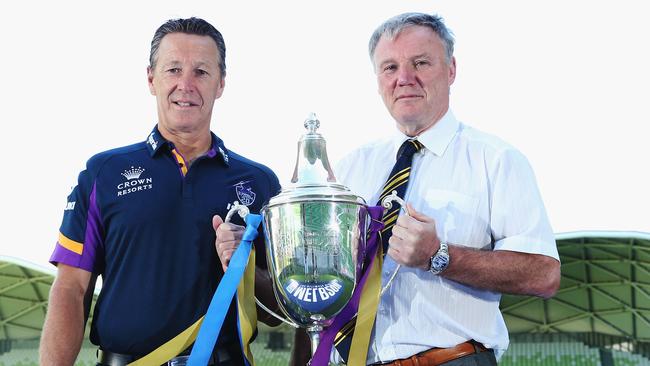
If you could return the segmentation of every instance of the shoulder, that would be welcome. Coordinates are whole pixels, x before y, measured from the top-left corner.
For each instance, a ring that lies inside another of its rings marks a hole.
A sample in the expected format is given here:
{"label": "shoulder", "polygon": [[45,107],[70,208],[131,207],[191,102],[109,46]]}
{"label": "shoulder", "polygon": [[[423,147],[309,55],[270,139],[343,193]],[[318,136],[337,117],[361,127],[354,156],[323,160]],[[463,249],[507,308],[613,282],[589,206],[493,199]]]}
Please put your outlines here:
{"label": "shoulder", "polygon": [[267,166],[247,158],[234,152],[230,149],[228,152],[230,164],[234,166],[248,170],[253,174],[267,180],[270,184],[279,186],[279,181],[277,177],[273,171]]}
{"label": "shoulder", "polygon": [[487,163],[498,163],[504,160],[516,162],[527,163],[527,159],[522,152],[508,142],[492,134],[480,130],[462,123],[461,122],[458,135],[458,143],[462,148],[466,149],[473,154],[480,154]]}
{"label": "shoulder", "polygon": [[116,159],[128,157],[134,154],[143,153],[141,152],[149,153],[144,142],[137,143],[104,151],[98,153],[94,155],[87,161],[86,168],[91,174],[96,176],[108,164]]}

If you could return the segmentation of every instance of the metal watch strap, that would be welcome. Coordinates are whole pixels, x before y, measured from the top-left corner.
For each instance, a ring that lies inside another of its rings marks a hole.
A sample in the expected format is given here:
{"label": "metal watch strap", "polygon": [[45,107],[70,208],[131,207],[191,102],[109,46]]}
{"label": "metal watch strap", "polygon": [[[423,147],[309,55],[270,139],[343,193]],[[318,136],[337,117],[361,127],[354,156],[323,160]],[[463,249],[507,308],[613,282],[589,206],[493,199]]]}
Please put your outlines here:
{"label": "metal watch strap", "polygon": [[442,273],[447,267],[449,265],[450,259],[448,248],[448,244],[441,240],[439,250],[430,258],[430,266],[429,271],[435,275]]}

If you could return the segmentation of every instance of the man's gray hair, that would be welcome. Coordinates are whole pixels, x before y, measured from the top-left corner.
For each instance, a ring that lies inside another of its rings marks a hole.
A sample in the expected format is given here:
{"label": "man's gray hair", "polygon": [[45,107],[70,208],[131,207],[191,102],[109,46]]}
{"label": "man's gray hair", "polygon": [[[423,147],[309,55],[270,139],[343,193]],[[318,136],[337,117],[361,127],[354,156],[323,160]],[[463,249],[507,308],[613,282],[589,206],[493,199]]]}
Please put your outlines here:
{"label": "man's gray hair", "polygon": [[421,13],[410,12],[395,16],[387,20],[378,27],[371,36],[369,43],[369,54],[372,61],[376,47],[383,34],[392,39],[398,35],[404,29],[411,26],[424,26],[429,28],[435,32],[441,39],[446,52],[446,59],[447,63],[451,62],[453,56],[454,46],[454,40],[453,33],[445,25],[443,20],[440,16]]}
{"label": "man's gray hair", "polygon": [[151,69],[154,69],[157,59],[157,55],[160,44],[165,35],[172,33],[183,33],[187,34],[211,37],[216,43],[218,51],[218,63],[222,79],[226,73],[226,66],[225,62],[226,52],[225,43],[222,35],[217,29],[205,20],[194,17],[185,19],[170,19],[159,27],[156,31],[151,42],[150,56],[149,59]]}

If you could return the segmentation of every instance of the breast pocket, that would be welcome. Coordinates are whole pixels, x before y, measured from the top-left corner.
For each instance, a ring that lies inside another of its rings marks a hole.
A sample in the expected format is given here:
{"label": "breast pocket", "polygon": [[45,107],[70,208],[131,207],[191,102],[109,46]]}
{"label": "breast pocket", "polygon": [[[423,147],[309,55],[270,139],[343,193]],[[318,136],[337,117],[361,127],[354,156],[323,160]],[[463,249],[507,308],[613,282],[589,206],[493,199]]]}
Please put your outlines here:
{"label": "breast pocket", "polygon": [[440,239],[449,243],[465,246],[479,248],[484,247],[486,243],[485,232],[486,221],[479,211],[479,202],[478,198],[462,193],[456,191],[442,190],[429,190],[425,195],[425,213],[428,212],[432,215],[436,222],[436,227]]}

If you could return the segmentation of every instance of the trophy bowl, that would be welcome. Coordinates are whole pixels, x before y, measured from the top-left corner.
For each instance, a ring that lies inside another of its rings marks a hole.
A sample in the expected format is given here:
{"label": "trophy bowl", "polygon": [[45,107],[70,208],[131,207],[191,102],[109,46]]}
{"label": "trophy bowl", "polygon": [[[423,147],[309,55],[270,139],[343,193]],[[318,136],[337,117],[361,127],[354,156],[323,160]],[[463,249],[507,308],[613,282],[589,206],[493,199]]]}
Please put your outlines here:
{"label": "trophy bowl", "polygon": [[312,354],[318,345],[319,334],[347,304],[351,298],[361,272],[366,243],[366,235],[369,222],[368,209],[363,199],[355,195],[346,187],[337,183],[327,158],[324,139],[316,131],[319,123],[313,114],[304,122],[308,132],[299,140],[296,165],[291,186],[283,190],[261,209],[266,242],[267,260],[276,298],[283,313],[297,325],[306,329],[311,339]]}
{"label": "trophy bowl", "polygon": [[267,241],[267,256],[277,298],[286,315],[299,325],[305,327],[316,324],[327,326],[332,318],[342,310],[352,295],[357,281],[363,253],[367,212],[365,205],[359,203],[329,200],[325,197],[305,197],[305,201],[290,201],[269,206],[263,211],[265,236]]}

